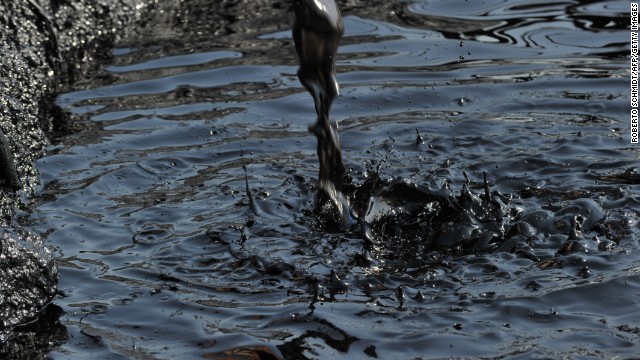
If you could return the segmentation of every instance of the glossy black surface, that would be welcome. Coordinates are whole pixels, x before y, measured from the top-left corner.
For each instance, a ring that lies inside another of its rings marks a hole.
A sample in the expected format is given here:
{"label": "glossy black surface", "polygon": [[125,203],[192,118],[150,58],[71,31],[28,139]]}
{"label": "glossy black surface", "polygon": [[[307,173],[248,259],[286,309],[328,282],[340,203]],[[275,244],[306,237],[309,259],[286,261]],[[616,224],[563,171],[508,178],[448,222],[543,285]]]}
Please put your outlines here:
{"label": "glossy black surface", "polygon": [[[58,138],[49,155],[38,162],[43,182],[42,199],[27,220],[57,248],[61,296],[54,302],[67,313],[61,319],[70,339],[49,355],[54,358],[193,358],[253,355],[269,358],[484,358],[634,357],[638,352],[640,279],[638,275],[639,149],[628,142],[628,2],[420,1],[403,4],[339,2],[346,30],[337,57],[337,79],[342,88],[332,107],[331,118],[337,121],[354,207],[375,206],[370,213],[372,240],[357,226],[346,232],[335,230],[312,214],[318,169],[315,138],[306,129],[315,116],[313,101],[296,79],[297,60],[291,35],[292,14],[286,2],[244,17],[238,7],[230,10],[235,17],[215,35],[208,11],[188,13],[176,5],[122,41],[103,71],[57,99],[60,105],[72,112],[80,130]],[[441,222],[447,231],[441,246],[433,247],[418,240],[432,232],[408,238],[412,218],[424,226],[435,206],[425,194],[459,198],[458,219]],[[481,212],[486,184],[503,214],[497,230],[487,225]],[[462,247],[454,240],[478,233],[501,233],[503,240],[486,248]],[[364,196],[376,175],[380,179],[377,196]]]}

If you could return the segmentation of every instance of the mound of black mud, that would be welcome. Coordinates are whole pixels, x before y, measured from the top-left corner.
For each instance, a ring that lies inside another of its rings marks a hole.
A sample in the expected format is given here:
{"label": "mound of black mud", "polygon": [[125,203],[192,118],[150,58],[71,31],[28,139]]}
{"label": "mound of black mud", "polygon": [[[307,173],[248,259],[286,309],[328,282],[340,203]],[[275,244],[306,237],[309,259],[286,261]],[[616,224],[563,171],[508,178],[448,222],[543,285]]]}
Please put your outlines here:
{"label": "mound of black mud", "polygon": [[[464,172],[465,182],[455,190],[451,180],[439,180],[430,175],[432,186],[423,185],[402,177],[383,179],[377,169],[370,163],[363,179],[359,182],[349,178],[343,185],[344,193],[352,202],[351,223],[345,228],[335,206],[320,189],[315,198],[315,207],[290,209],[303,215],[296,221],[318,232],[331,234],[331,253],[341,252],[342,261],[332,260],[329,272],[333,278],[338,273],[350,273],[353,266],[397,273],[409,272],[411,277],[420,276],[456,258],[495,253],[507,253],[532,262],[539,268],[560,267],[576,262],[576,256],[611,251],[620,241],[632,233],[629,220],[620,212],[610,213],[583,191],[559,194],[546,194],[547,206],[541,206],[538,200],[528,201],[529,198],[544,192],[529,188],[516,194],[504,194],[491,190],[485,174],[483,181],[472,183]],[[270,236],[277,229],[258,226],[260,214],[247,179],[247,220],[238,232],[221,229],[210,229],[211,239],[228,243],[239,260],[251,259],[261,271],[280,273],[285,269],[298,277],[315,278],[323,274],[307,273],[304,267],[296,267],[296,261],[283,263],[281,259],[270,259],[258,254],[248,254],[246,241],[253,237]],[[313,256],[317,246],[303,242],[285,258]],[[617,209],[619,200],[606,201],[606,207]],[[585,265],[580,270],[581,275],[588,276],[589,268]],[[315,191],[313,186],[303,192]]]}

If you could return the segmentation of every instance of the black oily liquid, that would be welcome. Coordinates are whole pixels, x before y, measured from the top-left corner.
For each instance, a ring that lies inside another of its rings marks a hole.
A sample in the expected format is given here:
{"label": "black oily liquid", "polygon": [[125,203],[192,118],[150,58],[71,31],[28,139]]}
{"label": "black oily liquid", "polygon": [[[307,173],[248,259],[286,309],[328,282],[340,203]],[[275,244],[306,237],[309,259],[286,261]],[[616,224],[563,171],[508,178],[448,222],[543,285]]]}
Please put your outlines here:
{"label": "black oily liquid", "polygon": [[347,225],[349,221],[349,206],[348,202],[342,193],[342,184],[345,172],[345,168],[342,159],[339,137],[336,124],[329,121],[329,113],[332,102],[339,92],[339,87],[335,77],[335,59],[338,43],[344,32],[344,25],[339,11],[333,0],[294,0],[295,20],[293,34],[296,49],[300,62],[298,73],[299,80],[312,96],[314,101],[317,117],[316,123],[309,127],[309,131],[317,137],[317,153],[319,160],[319,189],[317,207],[322,207],[326,202],[322,200],[327,198],[336,209],[343,225]]}
{"label": "black oily liquid", "polygon": [[[536,215],[521,214],[517,208],[510,208],[510,196],[491,191],[485,174],[484,179],[484,194],[476,195],[470,189],[471,181],[464,172],[466,183],[456,196],[445,182],[440,189],[432,189],[402,178],[387,180],[380,178],[377,170],[354,190],[343,184],[345,172],[336,125],[329,120],[329,111],[333,100],[338,94],[338,86],[335,76],[335,56],[338,43],[344,32],[344,25],[334,0],[294,0],[295,19],[293,36],[300,61],[298,78],[314,99],[318,121],[308,129],[316,136],[318,143],[317,153],[320,161],[319,190],[316,200],[316,214],[328,230],[348,230],[355,221],[359,224],[365,250],[375,251],[376,255],[386,259],[388,266],[403,267],[411,263],[417,268],[423,265],[418,254],[427,254],[433,251],[457,255],[498,251],[517,252],[520,256],[539,260],[528,244],[536,237],[541,243],[545,239],[536,229],[551,228],[538,220]],[[556,225],[562,223],[561,232],[568,236],[568,242],[557,253],[571,252],[583,222],[592,214],[589,225],[603,220],[604,211],[594,203],[573,204],[576,209],[585,209],[566,218],[562,209],[557,218],[544,209],[530,209],[532,214],[541,211]],[[347,191],[353,198],[353,207],[342,192]],[[366,252],[357,262],[368,262]],[[416,143],[423,142],[418,132]]]}

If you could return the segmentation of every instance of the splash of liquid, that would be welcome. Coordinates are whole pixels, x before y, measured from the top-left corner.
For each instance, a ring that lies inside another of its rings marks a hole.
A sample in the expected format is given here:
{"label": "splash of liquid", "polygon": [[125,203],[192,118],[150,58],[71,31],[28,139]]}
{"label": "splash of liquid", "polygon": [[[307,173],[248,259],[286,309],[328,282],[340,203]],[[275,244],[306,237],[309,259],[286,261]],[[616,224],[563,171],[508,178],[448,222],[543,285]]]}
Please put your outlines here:
{"label": "splash of liquid", "polygon": [[[319,186],[322,193],[318,195],[320,199],[325,196],[333,203],[344,226],[348,226],[351,222],[349,202],[342,192],[342,186],[345,170],[342,158],[337,125],[329,121],[329,111],[333,100],[339,93],[339,87],[335,77],[335,59],[338,43],[344,32],[344,25],[339,11],[334,0],[294,0],[295,21],[293,31],[293,36],[297,53],[300,61],[298,76],[300,81],[313,97],[318,121],[308,129],[315,135],[318,141],[317,152],[320,164],[319,177]],[[321,199],[317,206],[322,206]]]}

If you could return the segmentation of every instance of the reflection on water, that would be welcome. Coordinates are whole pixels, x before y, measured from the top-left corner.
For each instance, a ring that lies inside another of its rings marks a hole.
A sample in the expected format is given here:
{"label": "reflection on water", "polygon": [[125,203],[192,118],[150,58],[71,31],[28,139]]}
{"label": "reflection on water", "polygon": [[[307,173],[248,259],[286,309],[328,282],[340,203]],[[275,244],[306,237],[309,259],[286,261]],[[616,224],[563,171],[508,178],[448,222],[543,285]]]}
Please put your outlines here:
{"label": "reflection on water", "polygon": [[[57,101],[72,113],[76,131],[55,139],[56,146],[38,163],[44,185],[42,200],[35,204],[28,221],[57,248],[61,295],[55,302],[63,309],[69,340],[50,355],[79,358],[116,356],[161,358],[247,356],[296,358],[357,357],[559,357],[576,353],[586,357],[632,357],[638,333],[638,219],[640,192],[637,163],[640,151],[628,143],[628,3],[620,1],[544,3],[517,1],[417,1],[407,4],[339,2],[346,28],[337,57],[337,79],[342,88],[332,107],[332,117],[339,122],[348,193],[369,218],[375,220],[373,246],[361,230],[330,231],[312,214],[318,168],[315,139],[307,131],[315,106],[296,78],[297,62],[290,26],[294,17],[285,4],[229,6],[233,16],[211,22],[223,11],[210,4],[192,13],[172,2],[136,34],[125,38],[101,74],[83,81]],[[451,195],[459,218],[440,220],[438,227],[452,246],[423,246],[432,220]],[[496,230],[479,211],[488,198],[499,206],[503,215]],[[457,247],[456,238],[481,238],[492,252]],[[496,232],[505,241],[491,242]]]}

